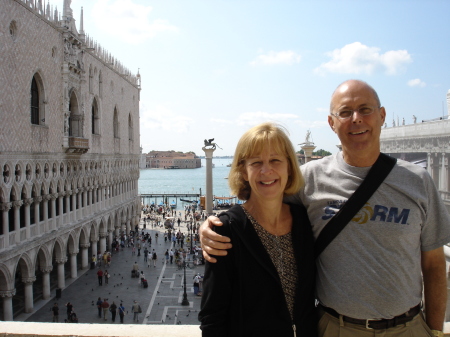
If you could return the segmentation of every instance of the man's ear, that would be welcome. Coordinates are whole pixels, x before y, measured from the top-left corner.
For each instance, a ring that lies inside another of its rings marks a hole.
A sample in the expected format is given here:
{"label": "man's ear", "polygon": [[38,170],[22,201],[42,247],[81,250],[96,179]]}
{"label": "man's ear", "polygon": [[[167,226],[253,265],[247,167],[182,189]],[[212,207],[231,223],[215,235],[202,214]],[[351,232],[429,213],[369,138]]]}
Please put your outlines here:
{"label": "man's ear", "polygon": [[328,123],[333,131],[334,133],[335,131],[335,129],[333,116],[329,115],[328,116]]}
{"label": "man's ear", "polygon": [[386,111],[384,107],[381,107],[380,109],[380,113],[382,121],[382,125],[383,124],[385,123]]}

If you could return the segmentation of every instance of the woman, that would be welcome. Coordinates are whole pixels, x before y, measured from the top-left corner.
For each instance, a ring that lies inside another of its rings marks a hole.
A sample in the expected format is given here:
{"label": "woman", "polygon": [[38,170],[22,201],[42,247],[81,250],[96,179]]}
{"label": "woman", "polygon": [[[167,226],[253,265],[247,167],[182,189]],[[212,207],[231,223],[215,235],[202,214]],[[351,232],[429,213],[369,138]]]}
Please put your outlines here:
{"label": "woman", "polygon": [[236,149],[228,180],[232,193],[237,195],[239,199],[246,200],[245,204],[233,206],[230,210],[220,215],[223,226],[215,228],[219,234],[230,237],[233,247],[226,256],[217,257],[217,263],[213,264],[207,263],[203,285],[202,307],[199,316],[203,336],[316,336],[316,322],[314,303],[314,287],[315,267],[313,255],[313,237],[305,209],[283,203],[283,196],[297,193],[303,185],[303,179],[300,172],[294,149],[285,132],[278,124],[264,123],[247,131],[241,138]]}

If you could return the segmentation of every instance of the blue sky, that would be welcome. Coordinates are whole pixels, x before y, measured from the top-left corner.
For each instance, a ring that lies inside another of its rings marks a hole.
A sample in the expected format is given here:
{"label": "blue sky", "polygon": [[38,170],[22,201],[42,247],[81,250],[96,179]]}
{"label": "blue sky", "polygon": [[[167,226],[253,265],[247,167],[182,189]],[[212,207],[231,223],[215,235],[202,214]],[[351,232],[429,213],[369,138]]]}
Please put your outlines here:
{"label": "blue sky", "polygon": [[[316,146],[334,153],[339,140],[327,124],[330,96],[337,85],[348,78],[364,79],[378,91],[382,104],[386,107],[388,128],[392,126],[393,119],[412,124],[414,114],[419,121],[448,115],[446,95],[450,87],[450,23],[448,19],[450,1],[439,0],[417,1],[374,1],[214,0],[73,0],[71,5],[78,28],[80,8],[84,7],[84,30],[135,74],[139,67],[142,80],[140,111],[141,144],[145,152],[152,150],[194,151],[201,156],[204,138],[212,138],[224,150],[216,149],[214,156],[232,155],[239,137],[250,127],[267,120],[277,121],[286,127],[297,151],[309,130]],[[63,0],[52,1],[61,11]]]}

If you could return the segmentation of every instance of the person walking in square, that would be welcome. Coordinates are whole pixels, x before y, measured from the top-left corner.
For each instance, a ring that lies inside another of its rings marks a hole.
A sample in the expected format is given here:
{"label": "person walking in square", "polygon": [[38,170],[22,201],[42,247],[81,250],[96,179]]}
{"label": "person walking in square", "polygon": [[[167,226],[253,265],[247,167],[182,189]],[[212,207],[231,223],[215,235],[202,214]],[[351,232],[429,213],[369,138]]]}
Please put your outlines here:
{"label": "person walking in square", "polygon": [[132,310],[134,315],[133,317],[133,321],[138,322],[139,322],[139,313],[143,312],[142,311],[140,306],[138,302],[135,299],[133,306],[132,305]]}
{"label": "person walking in square", "polygon": [[120,323],[124,323],[125,307],[124,308],[123,303],[120,303],[119,308],[118,306],[118,310],[120,321]]}
{"label": "person walking in square", "polygon": [[107,301],[106,297],[103,301],[101,306],[103,310],[103,317],[106,322],[107,318],[107,317],[110,305],[109,304]]}
{"label": "person walking in square", "polygon": [[105,271],[103,275],[104,275],[104,278],[105,284],[108,284],[108,280],[110,276],[110,275],[106,269],[105,270]]}
{"label": "person walking in square", "polygon": [[54,303],[53,308],[52,306],[51,310],[53,314],[53,322],[59,322],[59,308],[57,303]]}
{"label": "person walking in square", "polygon": [[97,304],[98,312],[98,317],[102,318],[101,317],[102,313],[102,302],[101,297],[98,297],[98,299],[96,303]]}
{"label": "person walking in square", "polygon": [[152,256],[153,266],[156,267],[157,257],[156,251],[153,249]]}
{"label": "person walking in square", "polygon": [[117,306],[114,301],[113,301],[111,305],[110,304],[111,320],[113,322],[115,322],[115,319],[117,311]]}
{"label": "person walking in square", "polygon": [[97,272],[98,280],[99,285],[102,286],[103,278],[103,272],[100,268]]}

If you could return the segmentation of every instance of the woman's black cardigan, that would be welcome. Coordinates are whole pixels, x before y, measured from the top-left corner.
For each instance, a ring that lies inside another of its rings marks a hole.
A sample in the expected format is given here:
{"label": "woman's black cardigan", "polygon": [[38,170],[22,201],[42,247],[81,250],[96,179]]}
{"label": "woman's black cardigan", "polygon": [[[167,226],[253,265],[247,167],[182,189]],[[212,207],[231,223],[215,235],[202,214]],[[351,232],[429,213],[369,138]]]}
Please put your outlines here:
{"label": "woman's black cardigan", "polygon": [[295,324],[297,336],[313,337],[317,335],[317,320],[314,302],[315,274],[315,265],[313,251],[313,237],[311,227],[306,211],[303,206],[289,205],[293,217],[292,236],[298,271],[298,280],[295,299],[294,314],[294,323],[291,319],[277,271],[251,223],[247,218],[241,206],[234,206],[227,212],[220,215],[223,226],[214,228],[218,233],[230,237],[233,247],[228,250],[228,255],[223,257],[217,257],[218,263],[206,263],[201,308],[198,318],[201,322],[202,336],[211,336],[215,337],[228,336],[246,336],[271,337],[294,336],[293,324]]}

